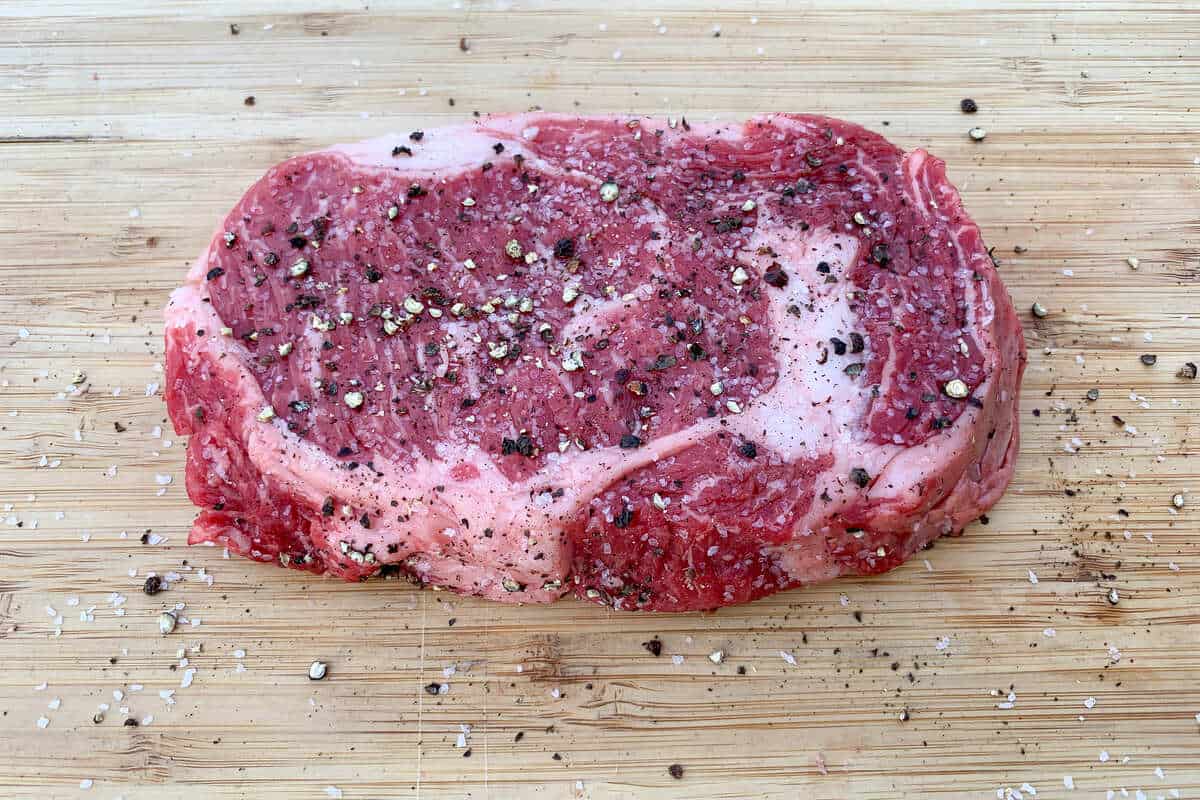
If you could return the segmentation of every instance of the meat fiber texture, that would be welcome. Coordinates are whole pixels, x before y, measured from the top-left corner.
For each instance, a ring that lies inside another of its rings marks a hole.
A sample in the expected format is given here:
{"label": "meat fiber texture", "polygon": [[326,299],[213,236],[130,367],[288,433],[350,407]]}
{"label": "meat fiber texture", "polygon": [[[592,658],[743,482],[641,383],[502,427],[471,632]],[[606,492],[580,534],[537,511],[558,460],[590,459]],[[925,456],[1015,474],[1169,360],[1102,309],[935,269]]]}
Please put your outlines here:
{"label": "meat fiber texture", "polygon": [[1011,478],[1018,446],[1017,397],[1025,356],[1020,324],[981,237],[937,159],[918,149],[907,153],[861,127],[819,116],[766,115],[743,122],[679,125],[659,119],[532,114],[402,134],[298,156],[270,169],[231,210],[166,308],[167,403],[176,431],[188,435],[187,490],[200,509],[188,541],[221,545],[245,557],[353,580],[398,573],[426,585],[507,602],[548,602],[568,593],[620,609],[675,611],[716,608],[846,574],[865,575],[889,571],[941,535],[957,533],[997,501]]}

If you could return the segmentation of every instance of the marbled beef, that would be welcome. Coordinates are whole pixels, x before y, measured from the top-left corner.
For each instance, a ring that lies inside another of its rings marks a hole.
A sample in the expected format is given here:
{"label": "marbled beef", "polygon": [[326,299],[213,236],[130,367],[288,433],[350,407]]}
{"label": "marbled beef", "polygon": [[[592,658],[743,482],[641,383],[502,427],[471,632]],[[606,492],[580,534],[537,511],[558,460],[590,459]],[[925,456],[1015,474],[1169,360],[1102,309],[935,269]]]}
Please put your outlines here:
{"label": "marbled beef", "polygon": [[738,123],[672,124],[665,120],[533,114],[415,132],[298,156],[269,170],[231,210],[167,308],[167,400],[176,431],[189,435],[186,488],[200,510],[189,540],[218,543],[250,558],[355,580],[391,570],[462,593],[511,602],[545,602],[568,593],[623,609],[711,609],[842,574],[876,574],[896,566],[938,536],[958,531],[997,501],[1011,477],[1017,450],[1017,391],[1025,359],[1020,325],[979,233],[937,159],[918,149],[908,153],[856,125],[817,116],[769,115]]}

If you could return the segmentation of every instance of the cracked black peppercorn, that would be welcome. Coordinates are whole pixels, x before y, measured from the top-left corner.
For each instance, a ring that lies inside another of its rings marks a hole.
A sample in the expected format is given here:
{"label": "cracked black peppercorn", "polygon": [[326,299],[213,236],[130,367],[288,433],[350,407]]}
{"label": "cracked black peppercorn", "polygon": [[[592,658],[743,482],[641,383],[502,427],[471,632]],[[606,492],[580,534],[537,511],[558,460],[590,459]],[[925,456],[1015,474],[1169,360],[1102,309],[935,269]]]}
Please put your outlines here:
{"label": "cracked black peppercorn", "polygon": [[562,238],[555,243],[554,250],[555,257],[561,259],[567,259],[572,258],[575,254],[575,243],[573,239],[569,238]]}

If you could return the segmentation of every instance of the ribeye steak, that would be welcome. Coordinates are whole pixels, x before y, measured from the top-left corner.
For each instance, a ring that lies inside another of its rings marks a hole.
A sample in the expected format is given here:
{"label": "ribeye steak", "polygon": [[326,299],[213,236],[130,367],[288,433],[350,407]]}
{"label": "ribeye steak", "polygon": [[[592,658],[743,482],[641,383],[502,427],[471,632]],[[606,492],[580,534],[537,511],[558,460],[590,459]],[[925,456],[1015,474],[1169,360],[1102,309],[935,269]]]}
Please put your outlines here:
{"label": "ribeye steak", "polygon": [[982,240],[938,160],[919,150],[906,153],[862,127],[817,116],[770,115],[736,123],[674,124],[665,120],[537,114],[489,119],[301,155],[270,169],[230,212],[167,307],[167,403],[177,432],[189,434],[186,488],[201,510],[189,541],[217,543],[250,558],[355,580],[395,572],[458,592],[511,602],[548,602],[568,593],[623,609],[711,609],[837,576],[888,571],[940,535],[957,532],[996,502],[1010,479],[1017,450],[1017,390],[1026,357],[1019,322]]}

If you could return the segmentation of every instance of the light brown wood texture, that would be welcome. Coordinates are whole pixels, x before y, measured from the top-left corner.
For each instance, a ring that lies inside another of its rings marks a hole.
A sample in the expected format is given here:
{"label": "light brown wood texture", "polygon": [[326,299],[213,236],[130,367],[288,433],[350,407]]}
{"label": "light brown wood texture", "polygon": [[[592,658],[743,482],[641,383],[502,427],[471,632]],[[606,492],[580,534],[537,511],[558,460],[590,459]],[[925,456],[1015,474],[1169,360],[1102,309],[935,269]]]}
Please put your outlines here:
{"label": "light brown wood texture", "polygon": [[[990,798],[1028,782],[1042,798],[1200,794],[1199,383],[1175,377],[1182,363],[1200,358],[1200,14],[1191,2],[734,3],[528,2],[497,3],[181,2],[12,1],[0,4],[0,583],[0,796],[7,798],[323,798],[332,786],[349,798]],[[1031,359],[1022,396],[1023,449],[1014,484],[989,519],[882,578],[843,581],[708,614],[638,617],[567,600],[550,607],[505,607],[387,582],[350,585],[222,557],[220,550],[184,546],[192,511],[181,484],[185,444],[170,432],[161,398],[161,308],[222,215],[270,164],[307,149],[494,112],[534,109],[733,118],[764,110],[817,111],[849,119],[942,157],[995,251],[1025,324]],[[176,601],[200,624],[160,636],[157,615]],[[158,597],[140,591],[146,574],[176,570],[185,578]],[[186,648],[195,683],[183,689],[177,649]],[[330,664],[323,683],[306,678],[312,659]],[[665,647],[656,659],[641,644],[656,635]],[[1035,321],[1027,310],[1036,299],[1052,313]],[[967,95],[980,103],[974,117],[957,109]],[[151,723],[127,728],[120,707]],[[446,695],[426,694],[429,682],[449,683]],[[469,758],[455,740],[469,724]],[[148,529],[167,542],[141,544]]]}

